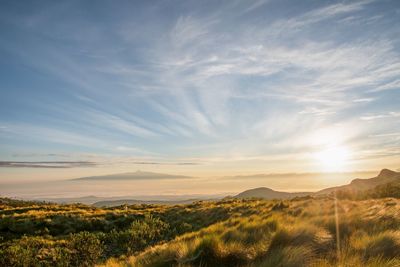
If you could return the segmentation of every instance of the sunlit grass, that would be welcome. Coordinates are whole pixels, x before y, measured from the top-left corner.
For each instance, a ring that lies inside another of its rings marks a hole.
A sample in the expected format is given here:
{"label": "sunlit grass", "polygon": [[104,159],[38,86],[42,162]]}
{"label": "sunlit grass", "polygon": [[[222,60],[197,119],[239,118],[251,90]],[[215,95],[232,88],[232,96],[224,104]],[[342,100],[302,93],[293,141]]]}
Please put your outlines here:
{"label": "sunlit grass", "polygon": [[[167,206],[157,205],[137,205],[104,209],[99,209],[82,205],[36,205],[20,207],[7,206],[0,211],[0,229],[2,233],[2,249],[7,257],[15,257],[15,263],[23,255],[28,263],[40,263],[44,266],[50,266],[53,261],[66,262],[71,260],[63,256],[84,257],[88,263],[96,263],[105,266],[241,266],[245,267],[268,266],[367,266],[400,266],[400,200],[391,198],[356,201],[350,200],[338,200],[336,212],[334,199],[330,197],[320,198],[300,198],[288,201],[244,200],[229,199],[217,202],[201,202],[188,205]],[[75,244],[84,244],[87,237],[91,242],[86,249],[92,253],[87,254],[74,248]],[[338,254],[336,233],[339,228],[340,250]],[[79,235],[83,230],[92,234]],[[336,214],[338,220],[338,229],[336,226]]]}
{"label": "sunlit grass", "polygon": [[[376,221],[382,215],[381,209],[385,209],[385,216],[394,216],[398,211],[387,208],[386,200],[370,200],[357,202],[345,200],[338,203],[338,209],[341,249],[339,259],[336,250],[336,233],[334,204],[330,198],[316,200],[294,201],[287,201],[282,209],[273,209],[278,203],[258,207],[258,212],[250,216],[243,216],[237,215],[224,222],[218,223],[200,231],[179,237],[167,243],[150,248],[142,253],[124,260],[119,264],[131,266],[294,266],[400,266],[399,233],[394,230],[396,224],[389,225],[383,221]],[[389,200],[395,203],[388,206],[394,206],[398,204],[398,200]],[[400,227],[400,217],[395,222]],[[109,263],[118,264],[118,261],[113,260]],[[248,202],[247,208],[252,209]],[[368,217],[361,216],[368,213]]]}

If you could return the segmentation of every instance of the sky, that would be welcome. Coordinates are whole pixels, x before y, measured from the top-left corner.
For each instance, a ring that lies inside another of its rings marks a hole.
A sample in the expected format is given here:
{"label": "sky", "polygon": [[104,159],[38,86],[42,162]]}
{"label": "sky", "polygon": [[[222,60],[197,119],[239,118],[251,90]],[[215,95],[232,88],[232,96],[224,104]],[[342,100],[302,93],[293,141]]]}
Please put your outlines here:
{"label": "sky", "polygon": [[[259,174],[344,172],[348,178],[350,172],[377,171],[383,168],[400,169],[400,2],[396,0],[338,1],[287,1],[283,0],[225,1],[101,1],[1,1],[0,10],[0,183],[57,180],[138,170],[187,175],[204,178]],[[217,186],[229,190],[229,182]]]}

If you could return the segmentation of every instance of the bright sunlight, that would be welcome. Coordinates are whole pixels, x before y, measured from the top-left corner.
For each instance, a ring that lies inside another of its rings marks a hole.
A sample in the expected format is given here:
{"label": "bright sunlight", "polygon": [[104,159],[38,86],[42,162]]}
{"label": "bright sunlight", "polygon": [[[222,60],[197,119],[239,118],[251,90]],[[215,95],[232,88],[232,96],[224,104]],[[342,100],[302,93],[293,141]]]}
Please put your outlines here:
{"label": "bright sunlight", "polygon": [[349,149],[343,146],[333,146],[326,148],[326,149],[315,154],[316,159],[320,162],[322,170],[325,171],[331,172],[332,171],[344,171],[346,167],[346,165],[350,157],[350,153]]}

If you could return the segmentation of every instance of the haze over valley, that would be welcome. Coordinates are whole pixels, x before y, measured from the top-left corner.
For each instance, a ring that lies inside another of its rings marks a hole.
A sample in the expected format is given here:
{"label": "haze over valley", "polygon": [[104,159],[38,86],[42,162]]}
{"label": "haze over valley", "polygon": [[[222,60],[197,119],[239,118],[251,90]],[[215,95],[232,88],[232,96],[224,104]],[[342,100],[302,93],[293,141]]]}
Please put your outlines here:
{"label": "haze over valley", "polygon": [[176,175],[139,171],[135,172],[97,176],[93,176],[61,180],[52,180],[29,182],[30,181],[19,182],[11,181],[1,184],[2,195],[6,196],[27,199],[70,198],[75,198],[93,195],[99,197],[123,197],[158,200],[171,198],[182,199],[181,194],[187,198],[212,198],[216,196],[222,196],[233,195],[245,190],[258,187],[269,187],[281,191],[293,192],[298,191],[316,191],[328,187],[342,185],[348,183],[355,178],[369,178],[374,176],[380,171],[370,171],[355,173],[304,173],[258,174],[215,177],[196,177],[181,175]]}

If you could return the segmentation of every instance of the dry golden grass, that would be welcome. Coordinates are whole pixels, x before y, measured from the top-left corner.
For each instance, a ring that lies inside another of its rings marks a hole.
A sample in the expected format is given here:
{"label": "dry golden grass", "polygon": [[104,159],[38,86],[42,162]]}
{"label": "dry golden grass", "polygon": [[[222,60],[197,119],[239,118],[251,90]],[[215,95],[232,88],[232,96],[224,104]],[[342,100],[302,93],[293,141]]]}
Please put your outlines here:
{"label": "dry golden grass", "polygon": [[226,220],[197,231],[180,236],[171,241],[151,247],[136,255],[121,259],[109,259],[104,266],[249,266],[253,267],[260,266],[266,267],[273,266],[291,267],[312,266],[361,266],[365,267],[380,266],[400,266],[400,201],[395,199],[366,200],[358,201],[343,200],[338,202],[339,233],[340,251],[337,250],[334,200],[330,198],[285,201],[281,208],[276,208],[277,202],[257,200],[231,203],[238,211]]}
{"label": "dry golden grass", "polygon": [[89,265],[95,263],[105,266],[155,266],[172,266],[191,267],[195,266],[292,267],[310,266],[373,267],[383,266],[400,267],[400,200],[391,198],[362,200],[338,200],[336,208],[334,199],[330,197],[306,198],[281,201],[262,200],[252,199],[246,200],[230,199],[213,202],[200,202],[188,205],[165,206],[161,205],[136,205],[102,209],[81,205],[57,205],[19,202],[11,204],[1,203],[0,216],[0,261],[12,266],[75,266],[70,262]]}

